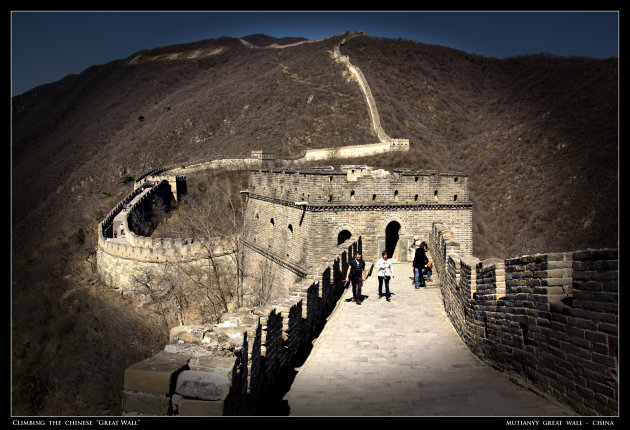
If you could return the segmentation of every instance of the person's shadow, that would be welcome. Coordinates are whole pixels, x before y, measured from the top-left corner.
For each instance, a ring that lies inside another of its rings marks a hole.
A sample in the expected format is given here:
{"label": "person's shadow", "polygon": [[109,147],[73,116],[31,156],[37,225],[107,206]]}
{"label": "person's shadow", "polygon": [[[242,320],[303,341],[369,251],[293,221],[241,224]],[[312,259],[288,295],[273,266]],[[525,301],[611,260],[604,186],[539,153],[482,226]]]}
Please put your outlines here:
{"label": "person's shadow", "polygon": [[[362,302],[368,298],[370,297],[367,295],[361,295],[361,302]],[[350,302],[354,300],[354,297],[350,297],[350,298],[345,299],[345,302]],[[394,294],[392,293],[391,293],[392,295]]]}

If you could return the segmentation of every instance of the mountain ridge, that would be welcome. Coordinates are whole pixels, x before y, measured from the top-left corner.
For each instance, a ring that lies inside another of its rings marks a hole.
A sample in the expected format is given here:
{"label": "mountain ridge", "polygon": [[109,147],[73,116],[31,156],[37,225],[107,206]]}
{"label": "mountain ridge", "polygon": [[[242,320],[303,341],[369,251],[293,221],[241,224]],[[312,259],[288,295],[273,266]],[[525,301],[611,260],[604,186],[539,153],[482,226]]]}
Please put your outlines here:
{"label": "mountain ridge", "polygon": [[[238,39],[226,37],[144,50],[12,97],[12,296],[14,332],[14,383],[21,411],[54,415],[59,413],[98,415],[118,408],[122,369],[165,343],[148,327],[140,329],[142,342],[132,344],[118,324],[134,315],[111,306],[99,289],[82,290],[58,306],[63,293],[92,282],[98,223],[132,189],[129,180],[153,168],[215,156],[248,154],[253,150],[272,151],[280,158],[313,149],[377,142],[363,95],[343,65],[336,63],[331,53],[344,35],[278,48],[249,48]],[[323,164],[363,164],[385,169],[407,168],[467,173],[473,209],[474,256],[508,258],[525,254],[618,247],[618,59],[601,60],[534,55],[499,60],[435,45],[361,35],[342,44],[341,53],[363,72],[375,99],[383,129],[390,137],[410,139],[409,152],[345,160],[330,160]],[[93,352],[115,358],[94,372],[90,359]],[[297,40],[249,35],[259,43],[292,43]],[[56,362],[55,357],[74,357],[72,370]],[[90,393],[82,404],[73,404],[74,391]],[[86,327],[95,334],[100,345],[85,339]],[[107,321],[107,314],[117,315],[116,323]],[[127,327],[140,327],[134,319]]]}
{"label": "mountain ridge", "polygon": [[[13,144],[14,173],[23,165],[23,145],[49,141],[52,152],[88,154],[97,158],[97,149],[71,151],[64,143],[79,139],[79,145],[88,144],[87,129],[97,141],[108,142],[106,152],[124,152],[129,155],[118,169],[121,175],[135,175],[164,163],[175,154],[184,162],[211,155],[241,155],[257,149],[272,150],[279,156],[293,155],[305,149],[376,142],[360,91],[329,56],[340,35],[319,42],[282,49],[248,49],[235,38],[221,38],[139,52],[146,56],[167,55],[203,48],[224,50],[204,58],[154,61],[130,66],[127,61],[141,54],[101,65],[14,97]],[[413,157],[406,159],[413,165],[415,156],[430,168],[462,171],[474,176],[490,169],[486,164],[498,155],[516,158],[516,164],[528,165],[528,160],[551,163],[532,154],[546,145],[545,151],[556,152],[576,146],[605,167],[605,180],[597,181],[599,191],[616,178],[616,60],[597,60],[536,55],[502,60],[478,56],[448,48],[407,41],[362,36],[348,41],[341,49],[363,72],[376,98],[383,128],[391,137],[410,138]],[[607,134],[603,155],[584,142],[574,124],[593,140]],[[302,38],[278,39],[256,33],[245,37],[266,44],[306,40]],[[596,127],[588,127],[581,118],[592,108],[606,113],[595,118]],[[575,159],[586,171],[594,169],[574,150]],[[140,139],[146,147],[161,148],[152,155],[137,144]],[[511,251],[502,245],[504,252],[543,252],[534,248]],[[489,156],[482,159],[471,147],[482,148]],[[44,152],[36,150],[26,158],[36,161]],[[566,177],[586,178],[563,167]],[[466,156],[471,155],[478,166],[467,166]],[[579,110],[573,109],[574,100],[585,105]],[[521,165],[522,175],[533,171]],[[496,138],[503,127],[504,140]],[[69,166],[56,171],[75,170]],[[565,247],[576,248],[567,240]]]}

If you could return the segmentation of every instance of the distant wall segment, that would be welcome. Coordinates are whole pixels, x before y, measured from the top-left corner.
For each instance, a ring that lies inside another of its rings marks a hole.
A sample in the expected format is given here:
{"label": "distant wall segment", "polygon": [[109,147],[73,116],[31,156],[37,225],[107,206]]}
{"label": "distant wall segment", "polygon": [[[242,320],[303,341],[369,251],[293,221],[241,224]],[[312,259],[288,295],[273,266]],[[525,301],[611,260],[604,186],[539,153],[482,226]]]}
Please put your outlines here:
{"label": "distant wall segment", "polygon": [[[107,285],[131,293],[135,290],[135,278],[141,273],[158,273],[168,264],[179,264],[196,266],[207,264],[208,248],[212,248],[213,255],[229,260],[229,256],[232,252],[230,248],[218,240],[210,246],[205,238],[155,238],[142,236],[134,232],[129,217],[157,195],[170,195],[177,196],[185,187],[185,176],[170,176],[166,178],[148,175],[111,211],[99,225],[99,233],[97,249],[97,272],[100,280]],[[124,235],[120,233],[121,224]]]}

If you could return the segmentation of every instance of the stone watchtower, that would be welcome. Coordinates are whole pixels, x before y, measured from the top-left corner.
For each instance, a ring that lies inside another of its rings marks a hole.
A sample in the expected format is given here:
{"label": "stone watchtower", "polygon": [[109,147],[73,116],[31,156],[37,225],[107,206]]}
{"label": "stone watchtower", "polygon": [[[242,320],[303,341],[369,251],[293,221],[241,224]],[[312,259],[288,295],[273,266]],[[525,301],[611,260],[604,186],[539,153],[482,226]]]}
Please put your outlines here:
{"label": "stone watchtower", "polygon": [[438,222],[449,226],[463,254],[472,255],[472,207],[467,186],[468,176],[457,173],[438,173],[434,171],[395,170],[391,172],[364,166],[343,166],[339,171],[331,168],[314,168],[306,170],[262,169],[250,171],[250,188],[244,192],[247,196],[246,232],[245,241],[252,254],[247,269],[251,272],[260,271],[263,266],[281,268],[273,272],[277,282],[279,276],[290,282],[296,280],[310,268],[321,263],[337,245],[349,238],[361,236],[364,258],[368,265],[376,261],[385,249],[395,261],[408,261],[411,256],[410,249],[414,235],[427,242],[434,223]]}

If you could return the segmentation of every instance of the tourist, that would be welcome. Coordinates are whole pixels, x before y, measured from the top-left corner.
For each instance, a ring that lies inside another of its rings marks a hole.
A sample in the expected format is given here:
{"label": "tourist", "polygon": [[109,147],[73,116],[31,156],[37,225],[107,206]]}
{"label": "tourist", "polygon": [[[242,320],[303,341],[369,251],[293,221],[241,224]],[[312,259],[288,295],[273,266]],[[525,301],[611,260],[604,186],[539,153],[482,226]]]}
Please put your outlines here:
{"label": "tourist", "polygon": [[426,253],[425,249],[426,243],[422,241],[422,244],[417,248],[415,252],[414,257],[412,264],[414,271],[414,280],[415,288],[418,289],[426,286],[424,279],[425,269],[426,264],[429,262],[428,258],[426,257]]}
{"label": "tourist", "polygon": [[[416,249],[420,246],[420,243],[419,236],[414,236],[413,239],[412,246],[411,244],[410,250],[412,251],[411,260],[413,261],[415,254]],[[414,275],[413,264],[412,266],[412,278],[410,279],[414,279]]]}
{"label": "tourist", "polygon": [[[431,275],[432,277],[432,269],[433,263],[429,261],[426,266],[426,273],[427,277],[426,281],[428,282],[432,282]],[[425,243],[427,242],[422,242],[425,253],[428,251],[428,245]]]}
{"label": "tourist", "polygon": [[426,273],[427,277],[426,281],[428,282],[432,282],[433,280],[431,279],[432,273],[432,266],[433,264],[430,260],[427,264],[426,269]]}
{"label": "tourist", "polygon": [[365,262],[363,261],[361,253],[357,250],[355,257],[350,262],[347,273],[345,281],[351,280],[352,285],[353,299],[357,305],[361,305],[362,299],[361,290],[363,282],[366,278],[365,266]]}
{"label": "tourist", "polygon": [[379,298],[383,297],[382,290],[382,286],[384,282],[385,286],[385,296],[388,302],[390,302],[390,292],[389,285],[390,277],[393,278],[394,276],[392,261],[388,259],[387,251],[383,251],[382,256],[376,263],[376,267],[378,270],[378,288]]}

